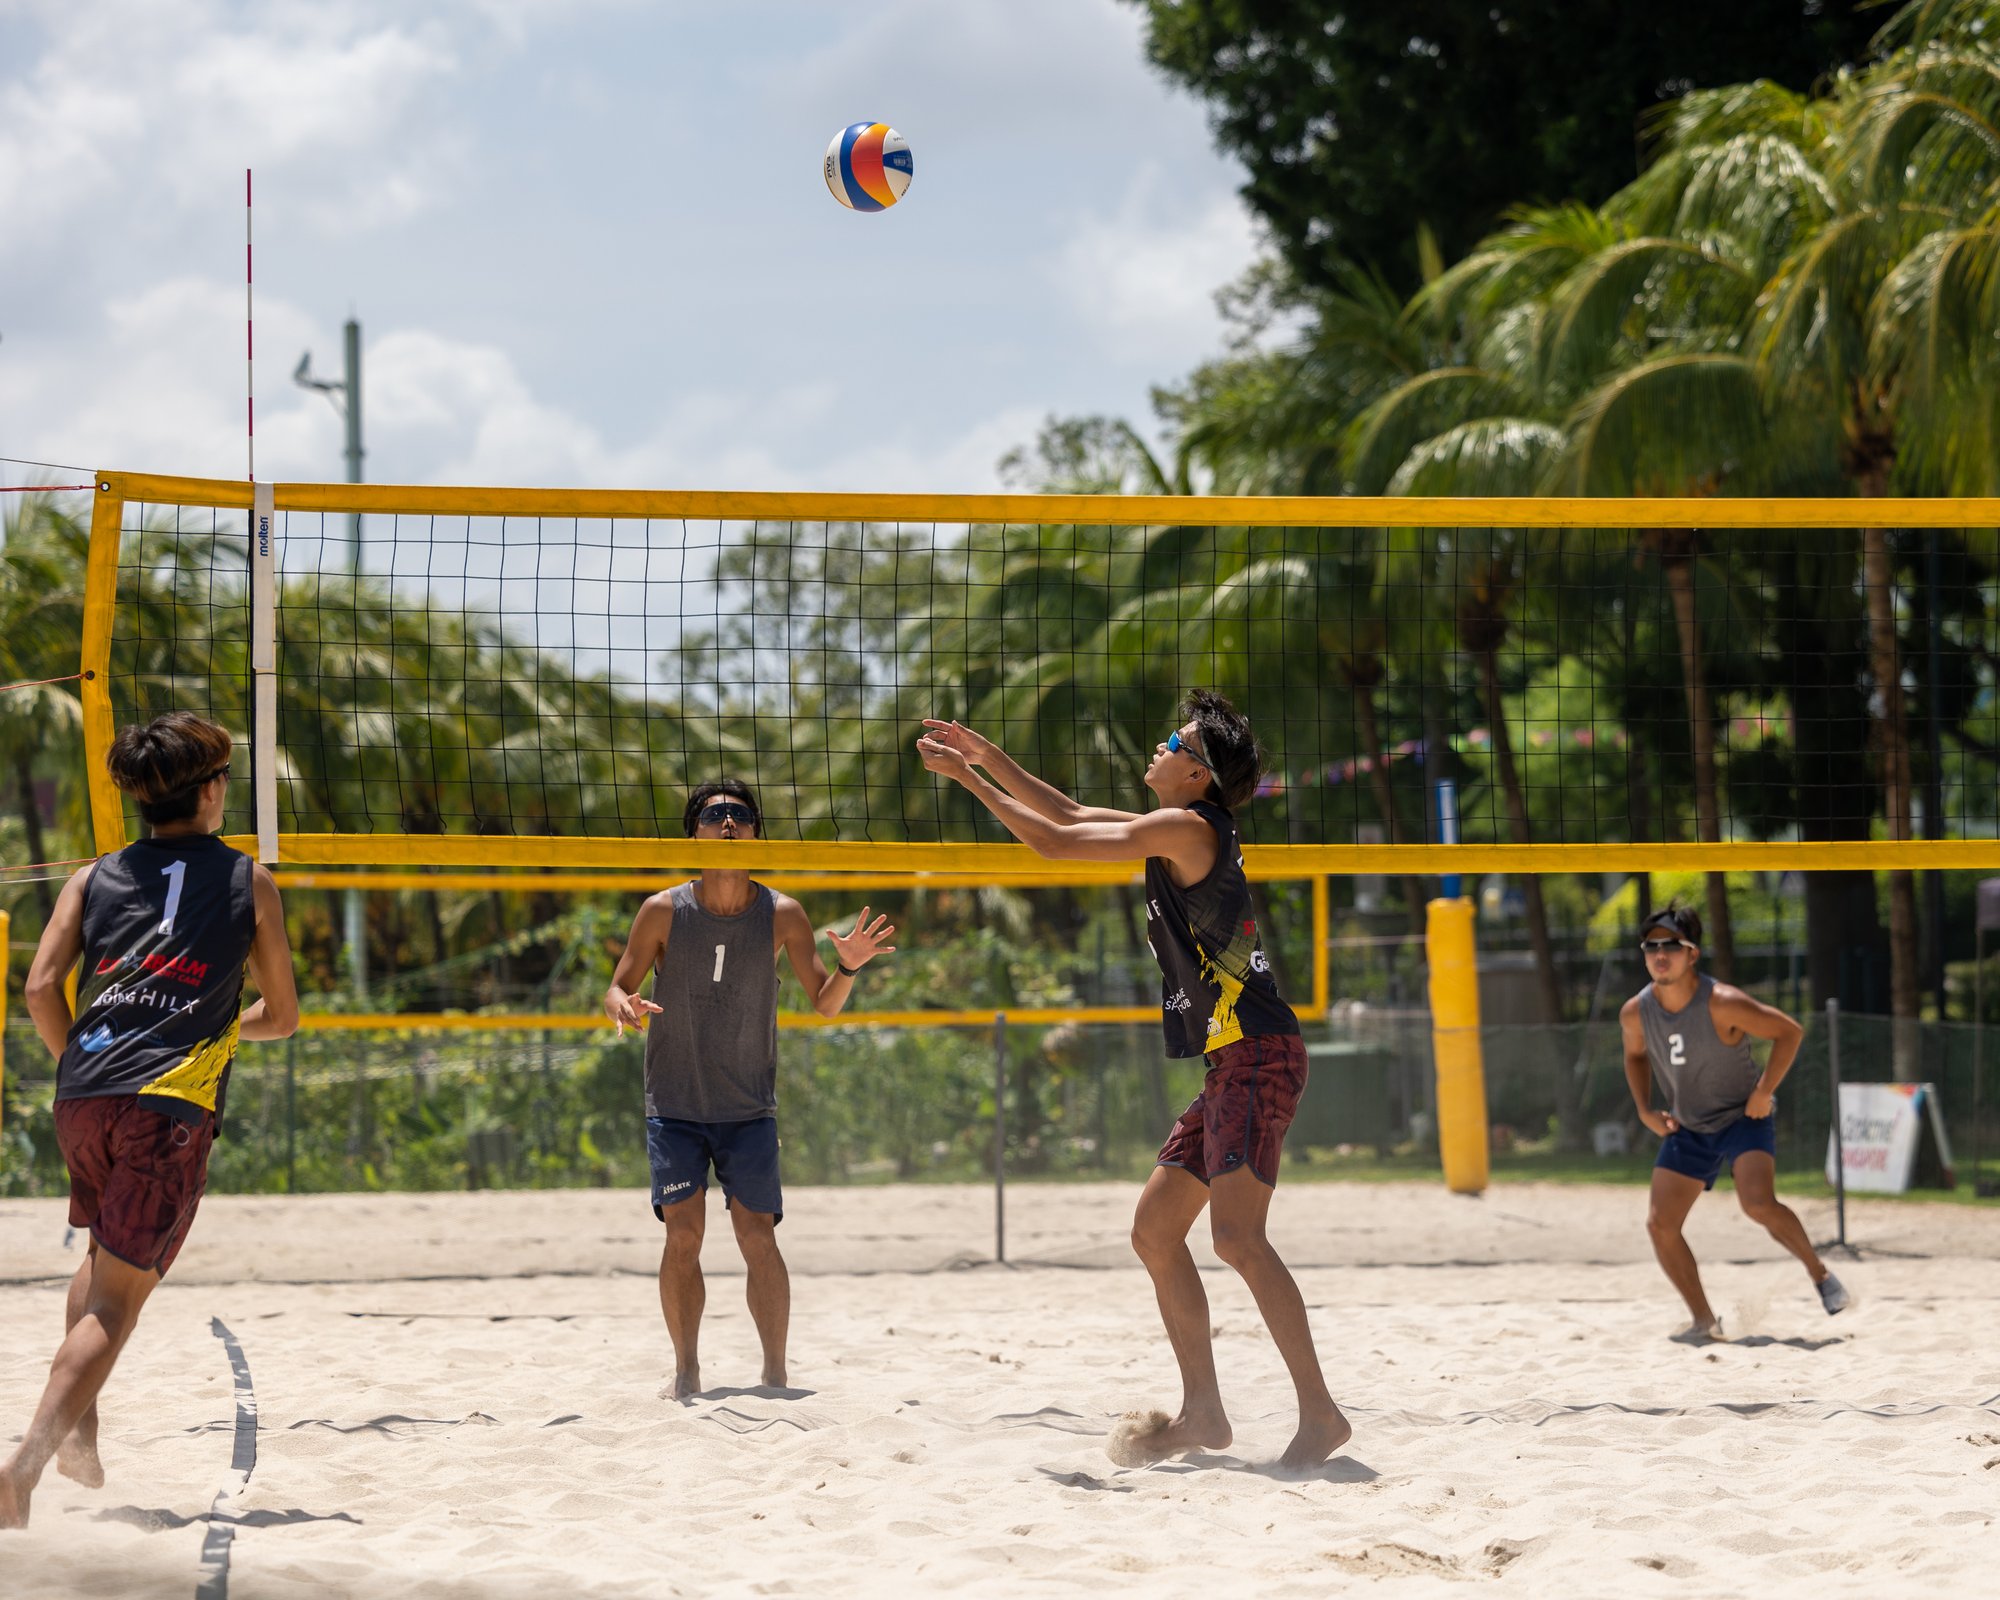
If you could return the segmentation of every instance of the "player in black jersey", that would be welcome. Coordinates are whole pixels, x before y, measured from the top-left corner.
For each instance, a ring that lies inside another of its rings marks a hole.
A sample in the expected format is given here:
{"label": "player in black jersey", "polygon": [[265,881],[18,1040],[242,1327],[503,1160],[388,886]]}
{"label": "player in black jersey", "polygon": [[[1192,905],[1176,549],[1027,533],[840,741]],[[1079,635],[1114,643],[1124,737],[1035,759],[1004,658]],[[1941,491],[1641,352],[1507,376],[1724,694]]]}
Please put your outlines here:
{"label": "player in black jersey", "polygon": [[1145,862],[1149,942],[1163,971],[1162,1015],[1169,1055],[1207,1057],[1203,1092],[1175,1124],[1137,1206],[1132,1243],[1149,1271],[1185,1388],[1181,1410],[1171,1420],[1159,1413],[1114,1443],[1120,1460],[1138,1461],[1231,1444],[1232,1432],[1216,1379],[1207,1297],[1185,1239],[1203,1208],[1209,1207],[1214,1251],[1246,1280],[1295,1383],[1301,1420],[1282,1464],[1301,1469],[1323,1461],[1346,1442],[1352,1430],[1324,1384],[1302,1295],[1265,1232],[1282,1143],[1305,1083],[1305,1058],[1297,1020],[1280,995],[1259,942],[1231,809],[1253,795],[1262,760],[1247,720],[1221,695],[1197,690],[1182,703],[1182,725],[1158,745],[1143,780],[1160,804],[1147,814],[1084,806],[1028,773],[990,741],[953,722],[927,720],[917,748],[926,767],[966,787],[1020,840],[1047,858]]}
{"label": "player in black jersey", "polygon": [[[19,1446],[0,1467],[0,1527],[26,1526],[32,1492],[51,1456],[62,1473],[90,1487],[101,1486],[96,1401],[146,1301],[184,1242],[205,1184],[207,1162],[238,1040],[286,1038],[297,1026],[297,999],[278,891],[270,873],[215,837],[222,824],[231,750],[228,731],[191,713],[174,713],[119,731],[106,758],[112,781],[136,800],[150,835],[80,870],[64,887],[39,945],[25,987],[28,1006],[43,1042],[58,1057],[55,1128],[71,1177],[70,1223],[90,1230],[91,1244],[67,1294],[66,1331],[39,1406]],[[263,996],[238,1015],[246,963]],[[65,978],[81,959],[75,1016],[65,993]]]}

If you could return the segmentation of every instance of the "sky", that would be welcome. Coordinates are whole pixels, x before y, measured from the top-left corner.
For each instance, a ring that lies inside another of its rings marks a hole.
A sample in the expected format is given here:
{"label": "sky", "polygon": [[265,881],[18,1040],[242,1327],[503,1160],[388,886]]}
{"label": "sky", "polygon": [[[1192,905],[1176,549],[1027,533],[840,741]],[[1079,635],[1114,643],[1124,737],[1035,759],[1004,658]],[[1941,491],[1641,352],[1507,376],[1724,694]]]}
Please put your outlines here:
{"label": "sky", "polygon": [[[1109,0],[371,0],[0,0],[0,455],[92,468],[237,478],[245,475],[244,169],[255,169],[257,477],[297,481],[342,477],[342,424],[330,401],[291,382],[300,354],[338,378],[343,319],[362,321],[365,476],[375,482],[753,490],[981,491],[998,487],[997,461],[1053,415],[1108,413],[1150,424],[1149,393],[1223,347],[1213,298],[1258,252],[1236,167],[1211,149],[1202,108],[1146,65],[1137,8]],[[826,193],[820,162],[834,132],[860,120],[888,120],[910,141],[916,174],[904,201],[879,215],[847,212]],[[33,469],[0,464],[0,484],[38,480]]]}

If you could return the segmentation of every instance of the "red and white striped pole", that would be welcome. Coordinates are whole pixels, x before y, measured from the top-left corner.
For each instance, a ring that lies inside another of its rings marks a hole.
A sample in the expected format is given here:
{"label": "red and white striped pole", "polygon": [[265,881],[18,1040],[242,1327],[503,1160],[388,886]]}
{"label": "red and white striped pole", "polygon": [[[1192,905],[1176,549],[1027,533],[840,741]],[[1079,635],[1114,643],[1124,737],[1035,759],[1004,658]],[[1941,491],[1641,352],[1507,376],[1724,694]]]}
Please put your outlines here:
{"label": "red and white striped pole", "polygon": [[246,168],[246,410],[248,478],[255,483],[254,454],[254,338],[251,210],[252,198],[252,170]]}

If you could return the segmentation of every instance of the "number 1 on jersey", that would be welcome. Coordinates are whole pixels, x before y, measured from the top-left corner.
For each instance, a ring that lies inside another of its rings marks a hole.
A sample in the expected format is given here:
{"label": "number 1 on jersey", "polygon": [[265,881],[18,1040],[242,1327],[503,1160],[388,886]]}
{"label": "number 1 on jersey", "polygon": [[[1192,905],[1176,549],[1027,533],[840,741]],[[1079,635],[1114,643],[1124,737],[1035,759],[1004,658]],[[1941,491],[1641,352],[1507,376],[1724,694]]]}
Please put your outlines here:
{"label": "number 1 on jersey", "polygon": [[719,943],[715,948],[715,962],[712,981],[718,983],[722,980],[726,950],[726,946]]}
{"label": "number 1 on jersey", "polygon": [[174,931],[176,915],[182,896],[187,865],[185,861],[176,861],[162,869],[162,875],[169,878],[170,884],[163,918],[157,931],[162,935],[171,935]]}

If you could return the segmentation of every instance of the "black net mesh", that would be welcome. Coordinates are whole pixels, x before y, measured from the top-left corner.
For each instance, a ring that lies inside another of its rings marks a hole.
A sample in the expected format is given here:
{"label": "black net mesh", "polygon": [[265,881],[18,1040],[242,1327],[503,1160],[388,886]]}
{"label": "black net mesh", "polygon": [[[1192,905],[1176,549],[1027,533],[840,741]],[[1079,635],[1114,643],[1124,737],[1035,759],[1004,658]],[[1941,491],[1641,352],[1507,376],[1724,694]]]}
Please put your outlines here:
{"label": "black net mesh", "polygon": [[[715,522],[373,514],[359,520],[356,569],[346,514],[280,515],[279,805],[284,832],[677,837],[688,788],[727,775],[758,785],[772,839],[975,842],[1005,837],[967,795],[923,772],[912,745],[923,716],[965,719],[1086,804],[1134,805],[1141,773],[1189,686],[1220,688],[1246,710],[1271,761],[1245,836],[1265,844],[1436,839],[1435,781],[1453,779],[1466,842],[1609,843],[1991,836],[2000,817],[2000,738],[1989,538],[1956,531],[1884,534],[1889,586],[1871,591],[1865,534],[1850,530],[1369,529]],[[184,705],[248,729],[247,585],[243,514],[133,505],[127,511],[111,675],[119,721]]]}

